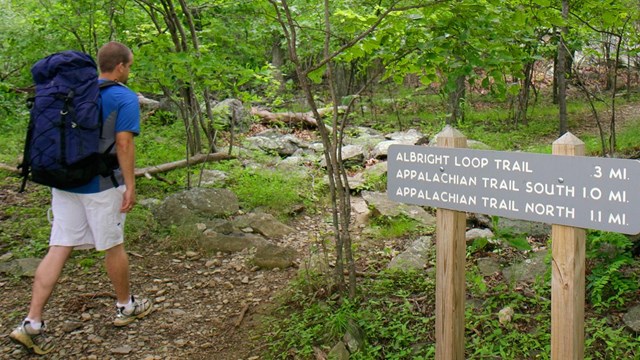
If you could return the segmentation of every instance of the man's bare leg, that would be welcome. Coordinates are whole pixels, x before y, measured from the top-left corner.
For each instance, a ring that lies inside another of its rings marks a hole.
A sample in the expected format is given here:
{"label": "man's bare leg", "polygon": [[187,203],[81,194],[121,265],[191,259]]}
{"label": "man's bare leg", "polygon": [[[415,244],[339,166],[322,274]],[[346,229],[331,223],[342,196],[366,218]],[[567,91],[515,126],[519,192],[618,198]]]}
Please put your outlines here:
{"label": "man's bare leg", "polygon": [[113,285],[116,295],[118,303],[123,304],[129,303],[131,297],[129,283],[129,260],[123,244],[121,244],[106,250],[105,263],[107,273]]}
{"label": "man's bare leg", "polygon": [[32,296],[28,318],[35,321],[41,322],[44,307],[53,291],[66,262],[68,259],[73,249],[72,247],[55,246],[51,246],[48,251],[47,255],[43,259],[38,266],[36,271],[32,289]]}

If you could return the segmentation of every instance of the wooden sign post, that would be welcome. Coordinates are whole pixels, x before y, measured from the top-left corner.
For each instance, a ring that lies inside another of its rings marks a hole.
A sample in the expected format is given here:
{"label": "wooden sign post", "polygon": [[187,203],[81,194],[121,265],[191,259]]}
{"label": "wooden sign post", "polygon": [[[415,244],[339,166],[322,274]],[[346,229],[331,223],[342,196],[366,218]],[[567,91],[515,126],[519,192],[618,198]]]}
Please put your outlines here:
{"label": "wooden sign post", "polygon": [[[584,358],[584,317],[585,295],[585,249],[586,235],[584,229],[559,225],[552,225],[552,267],[551,318],[551,358],[555,360],[579,360]],[[567,133],[552,144],[552,155],[584,156],[584,143],[572,134]]]}
{"label": "wooden sign post", "polygon": [[[466,213],[457,211],[438,208],[437,212],[436,237],[436,327],[435,335],[436,341],[436,360],[464,360],[465,296],[465,267],[466,241],[465,237],[466,225]],[[467,148],[466,137],[456,130],[448,126],[438,135],[437,142],[439,147]]]}

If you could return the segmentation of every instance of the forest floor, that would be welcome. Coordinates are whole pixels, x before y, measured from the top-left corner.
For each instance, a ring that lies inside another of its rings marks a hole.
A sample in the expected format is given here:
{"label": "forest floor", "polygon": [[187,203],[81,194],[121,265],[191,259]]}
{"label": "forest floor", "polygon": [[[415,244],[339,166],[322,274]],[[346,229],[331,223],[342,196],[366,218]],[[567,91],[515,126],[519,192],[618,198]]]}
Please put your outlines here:
{"label": "forest floor", "polygon": [[[277,303],[278,297],[285,296],[288,284],[297,274],[298,268],[266,270],[252,268],[246,264],[248,253],[206,255],[198,252],[165,250],[157,244],[135,242],[127,246],[130,256],[131,277],[134,294],[148,297],[155,302],[155,311],[145,318],[123,328],[115,328],[112,323],[115,313],[112,289],[101,262],[97,257],[95,263],[70,260],[46,309],[45,318],[48,322],[48,333],[58,345],[52,353],[40,358],[51,359],[164,359],[185,359],[254,360],[261,359],[269,345],[268,328],[263,316],[272,312]],[[12,343],[7,335],[20,322],[27,312],[30,298],[32,277],[17,278],[0,274],[0,359],[30,359],[34,357]],[[313,217],[302,215],[289,223],[297,232],[282,241],[282,245],[293,246],[298,250],[301,260],[305,258],[316,235],[327,230],[324,213]],[[0,183],[1,210],[23,201],[13,188]],[[636,117],[638,108],[629,106],[619,109],[618,125],[623,126],[626,120]],[[584,121],[584,125],[574,134],[597,133],[595,121]]]}

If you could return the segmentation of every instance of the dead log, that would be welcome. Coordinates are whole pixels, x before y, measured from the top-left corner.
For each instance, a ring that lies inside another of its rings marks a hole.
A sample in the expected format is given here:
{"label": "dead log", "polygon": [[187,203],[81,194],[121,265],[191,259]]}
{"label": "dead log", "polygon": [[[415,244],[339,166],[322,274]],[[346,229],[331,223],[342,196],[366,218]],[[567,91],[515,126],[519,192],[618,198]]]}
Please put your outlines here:
{"label": "dead log", "polygon": [[317,122],[312,114],[308,113],[288,112],[277,113],[273,113],[263,109],[252,107],[251,110],[251,114],[257,116],[267,123],[284,123],[290,125],[301,124],[307,127],[317,128]]}
{"label": "dead log", "polygon": [[233,158],[227,154],[221,153],[211,153],[209,154],[198,154],[194,156],[187,160],[186,159],[163,164],[144,168],[140,168],[135,170],[135,176],[138,177],[144,176],[148,176],[169,171],[188,166],[210,161],[219,161],[228,159]]}
{"label": "dead log", "polygon": [[[307,127],[313,128],[317,128],[317,121],[314,117],[312,112],[286,112],[274,113],[267,110],[253,107],[251,109],[251,114],[257,116],[267,123],[281,122],[290,125],[301,124]],[[322,117],[333,112],[333,107],[324,108],[318,109],[318,113]],[[346,106],[339,106],[337,110],[342,111],[346,110]]]}
{"label": "dead log", "polygon": [[151,110],[159,109],[161,106],[161,102],[145,97],[143,94],[139,93],[137,94],[139,103],[142,107],[145,107]]}

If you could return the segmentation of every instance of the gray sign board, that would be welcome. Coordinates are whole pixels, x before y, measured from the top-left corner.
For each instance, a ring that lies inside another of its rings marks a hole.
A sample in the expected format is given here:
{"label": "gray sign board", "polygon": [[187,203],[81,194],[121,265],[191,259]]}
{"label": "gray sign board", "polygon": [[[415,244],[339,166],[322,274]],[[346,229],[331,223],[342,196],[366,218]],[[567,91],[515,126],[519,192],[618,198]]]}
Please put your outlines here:
{"label": "gray sign board", "polygon": [[402,145],[391,145],[388,154],[388,175],[387,192],[390,199],[400,202],[468,212],[472,212],[553,224],[631,234],[640,234],[640,161],[634,160],[512,152]]}

